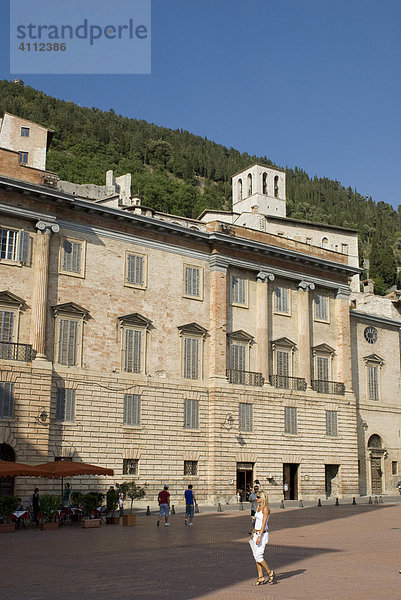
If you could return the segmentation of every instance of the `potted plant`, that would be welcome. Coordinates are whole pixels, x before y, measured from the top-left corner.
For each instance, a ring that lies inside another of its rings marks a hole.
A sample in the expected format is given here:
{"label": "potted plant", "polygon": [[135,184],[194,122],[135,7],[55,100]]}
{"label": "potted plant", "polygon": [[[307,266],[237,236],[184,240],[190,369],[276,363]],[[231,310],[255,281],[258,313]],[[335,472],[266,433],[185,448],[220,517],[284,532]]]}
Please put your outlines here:
{"label": "potted plant", "polygon": [[40,511],[42,514],[42,521],[40,524],[40,528],[43,530],[49,530],[58,528],[59,522],[57,519],[57,511],[60,506],[60,497],[47,494],[45,494],[40,497]]}
{"label": "potted plant", "polygon": [[136,499],[140,499],[144,497],[146,493],[147,484],[143,487],[139,486],[133,481],[129,482],[124,482],[121,486],[121,490],[124,495],[124,497],[128,496],[131,500],[130,513],[123,516],[123,525],[128,526],[136,525],[136,515],[132,513],[133,501]]}
{"label": "potted plant", "polygon": [[16,496],[4,496],[0,498],[0,532],[4,533],[11,532],[15,530],[15,525],[11,518],[11,514],[15,511],[18,505],[18,500]]}
{"label": "potted plant", "polygon": [[119,524],[121,518],[113,516],[115,512],[118,507],[119,493],[118,491],[111,487],[110,488],[106,495],[106,502],[108,510],[111,512],[111,516],[106,518],[106,523],[111,524]]}
{"label": "potted plant", "polygon": [[94,512],[98,507],[102,500],[103,495],[96,492],[89,492],[85,494],[81,494],[81,503],[84,515],[84,518],[82,522],[82,526],[86,528],[91,528],[100,526],[101,519],[94,517]]}

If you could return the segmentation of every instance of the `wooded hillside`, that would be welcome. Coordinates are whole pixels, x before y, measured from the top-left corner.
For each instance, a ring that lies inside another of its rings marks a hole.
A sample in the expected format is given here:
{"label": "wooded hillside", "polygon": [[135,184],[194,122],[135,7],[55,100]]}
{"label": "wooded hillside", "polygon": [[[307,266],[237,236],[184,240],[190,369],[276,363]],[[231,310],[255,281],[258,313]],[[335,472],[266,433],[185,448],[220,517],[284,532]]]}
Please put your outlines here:
{"label": "wooded hillside", "polygon": [[[107,113],[94,107],[88,108],[54,98],[30,87],[3,80],[0,84],[0,113],[7,111],[41,124],[55,131],[47,162],[47,168],[58,173],[61,179],[79,183],[105,184],[105,172],[112,168],[117,176],[131,171],[133,191],[141,193],[145,204],[161,211],[196,218],[205,208],[230,210],[231,206],[231,175],[254,162],[274,165],[267,157],[251,156],[223,146],[184,130],[171,130],[140,120],[118,116],[111,108]],[[287,216],[307,220],[354,228],[359,231],[361,264],[364,258],[369,258],[371,264],[370,275],[375,279],[377,293],[383,293],[397,282],[397,265],[401,265],[401,211],[397,212],[388,204],[363,197],[355,190],[327,178],[312,178],[300,168],[287,169]]]}

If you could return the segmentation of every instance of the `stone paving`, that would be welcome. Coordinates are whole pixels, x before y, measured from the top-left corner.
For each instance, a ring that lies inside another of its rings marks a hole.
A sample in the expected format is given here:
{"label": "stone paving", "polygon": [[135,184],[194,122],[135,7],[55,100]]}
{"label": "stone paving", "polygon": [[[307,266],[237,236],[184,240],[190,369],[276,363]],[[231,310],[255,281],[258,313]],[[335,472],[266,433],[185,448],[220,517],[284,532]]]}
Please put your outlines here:
{"label": "stone paving", "polygon": [[185,526],[182,511],[170,517],[171,527],[156,526],[156,510],[149,516],[138,512],[136,528],[109,525],[96,529],[83,529],[77,526],[64,526],[55,531],[43,532],[35,528],[0,535],[1,577],[0,598],[22,600],[105,600],[133,599],[220,600],[227,599],[274,600],[400,600],[401,594],[401,503],[393,503],[272,509],[270,541],[264,557],[278,575],[276,584],[253,587],[257,572],[248,543],[249,511],[223,507],[223,512],[202,510],[195,516],[193,528]]}

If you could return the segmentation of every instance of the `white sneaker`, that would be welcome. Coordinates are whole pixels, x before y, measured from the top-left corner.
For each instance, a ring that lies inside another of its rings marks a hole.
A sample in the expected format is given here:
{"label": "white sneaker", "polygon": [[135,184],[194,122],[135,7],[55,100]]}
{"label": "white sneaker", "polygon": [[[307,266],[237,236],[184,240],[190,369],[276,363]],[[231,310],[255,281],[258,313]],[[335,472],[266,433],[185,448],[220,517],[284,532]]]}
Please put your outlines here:
{"label": "white sneaker", "polygon": [[165,526],[170,526],[170,523],[165,523]]}
{"label": "white sneaker", "polygon": [[190,526],[193,526],[193,523],[191,522],[187,524]]}

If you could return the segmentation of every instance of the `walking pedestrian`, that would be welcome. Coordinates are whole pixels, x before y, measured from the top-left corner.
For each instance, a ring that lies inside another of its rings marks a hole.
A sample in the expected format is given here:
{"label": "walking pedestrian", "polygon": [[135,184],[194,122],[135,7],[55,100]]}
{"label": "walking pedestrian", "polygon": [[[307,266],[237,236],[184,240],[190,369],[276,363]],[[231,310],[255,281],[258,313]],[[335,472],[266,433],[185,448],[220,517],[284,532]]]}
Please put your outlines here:
{"label": "walking pedestrian", "polygon": [[257,495],[260,490],[259,486],[255,484],[253,491],[249,496],[248,499],[251,504],[250,530],[248,533],[251,534],[253,529],[254,523],[255,514],[257,510],[258,506],[257,501]]}
{"label": "walking pedestrian", "polygon": [[35,521],[36,525],[39,525],[39,521],[38,517],[40,510],[40,500],[39,489],[35,488],[33,493],[31,497],[31,503],[33,515],[33,520]]}
{"label": "walking pedestrian", "polygon": [[193,526],[192,522],[194,515],[194,509],[196,504],[196,500],[192,484],[188,484],[188,489],[184,492],[186,504],[185,525]]}
{"label": "walking pedestrian", "polygon": [[[273,585],[275,575],[274,571],[270,569],[264,558],[264,553],[265,547],[268,542],[268,526],[270,515],[270,508],[268,502],[268,497],[266,492],[262,490],[257,493],[256,499],[258,506],[255,516],[255,521],[252,533],[252,536],[249,542],[256,564],[258,575],[258,579],[255,581],[254,586],[258,586],[268,583]],[[265,579],[263,575],[263,570],[264,568],[268,576],[268,580]]]}
{"label": "walking pedestrian", "polygon": [[169,486],[164,484],[164,489],[160,491],[158,495],[159,511],[159,517],[157,521],[157,526],[159,526],[163,515],[165,519],[165,526],[169,526],[171,524],[168,522],[170,507],[170,494],[168,491]]}

